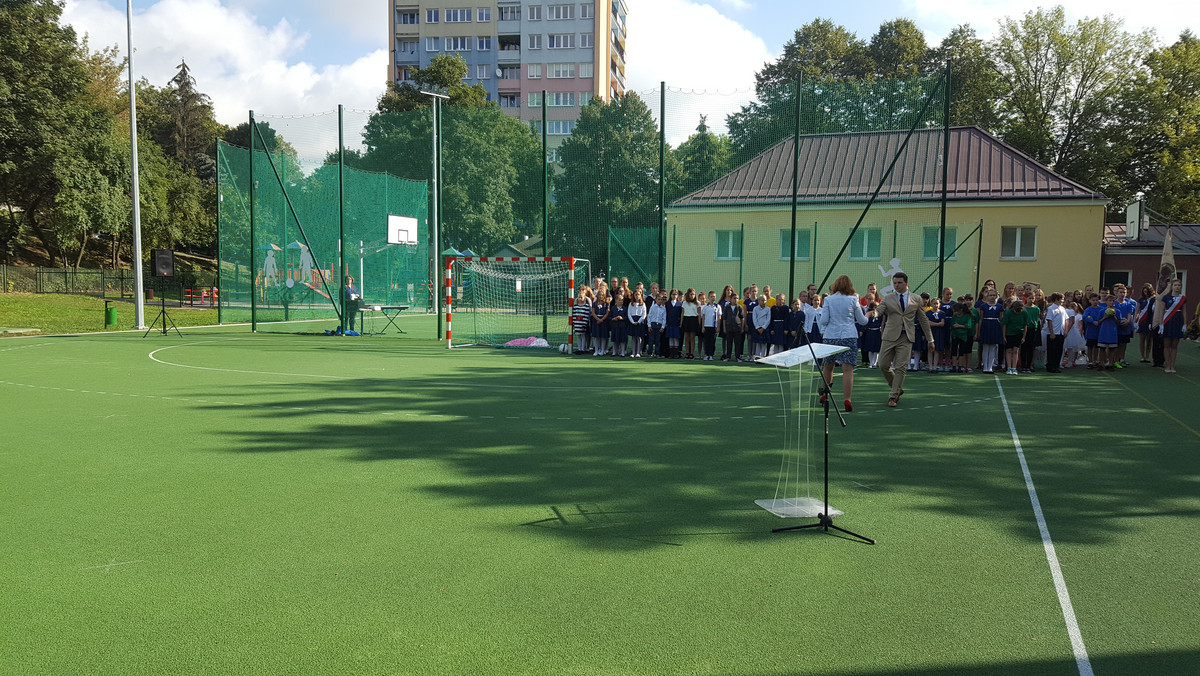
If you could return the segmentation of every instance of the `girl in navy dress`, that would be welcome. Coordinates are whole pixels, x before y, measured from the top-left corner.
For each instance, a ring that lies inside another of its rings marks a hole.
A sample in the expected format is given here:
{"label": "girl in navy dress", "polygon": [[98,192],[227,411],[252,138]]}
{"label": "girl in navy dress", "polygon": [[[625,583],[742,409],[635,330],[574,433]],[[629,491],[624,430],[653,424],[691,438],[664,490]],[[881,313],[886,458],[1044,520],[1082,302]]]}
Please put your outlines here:
{"label": "girl in navy dress", "polygon": [[771,307],[771,354],[788,349],[789,344],[788,335],[788,330],[790,311],[784,294],[778,294],[775,299],[775,303]]}
{"label": "girl in navy dress", "polygon": [[871,369],[877,368],[878,355],[881,350],[882,344],[881,330],[882,324],[882,319],[877,312],[877,304],[871,302],[867,307],[867,313],[868,323],[863,327],[862,338],[862,345],[868,356],[868,362]]}
{"label": "girl in navy dress", "polygon": [[683,303],[678,289],[672,289],[670,293],[667,310],[666,336],[669,348],[669,358],[682,358],[680,347],[682,335]]}
{"label": "girl in navy dress", "polygon": [[1163,305],[1163,322],[1159,328],[1163,341],[1164,373],[1178,373],[1175,369],[1179,343],[1186,333],[1184,317],[1185,312],[1186,298],[1182,293],[1182,281],[1177,278],[1171,282],[1165,295],[1160,297],[1160,301]]}
{"label": "girl in navy dress", "polygon": [[940,302],[936,303],[942,323],[941,331],[934,330],[936,363],[939,367],[939,370],[948,372],[954,370],[949,363],[949,357],[952,340],[953,309],[956,304],[953,297],[953,289],[947,286],[943,288]]}
{"label": "girl in navy dress", "polygon": [[592,307],[592,335],[595,348],[594,352],[595,356],[603,356],[608,348],[608,319],[610,315],[610,305],[607,291],[602,290],[598,292],[596,300]]}
{"label": "girl in navy dress", "polygon": [[791,310],[789,314],[787,330],[788,342],[788,349],[799,347],[807,338],[804,325],[805,325],[806,317],[801,300],[798,296],[792,303]]}
{"label": "girl in navy dress", "polygon": [[982,369],[984,373],[993,373],[997,363],[1000,347],[1004,340],[1004,331],[1000,321],[1003,315],[1004,307],[995,289],[991,288],[984,291],[984,297],[980,301],[980,307],[981,319],[976,331],[976,337],[980,344],[982,356]]}
{"label": "girl in navy dress", "polygon": [[806,313],[806,321],[809,325],[808,330],[808,340],[812,343],[820,343],[822,339],[821,333],[817,319],[819,315],[822,300],[820,295],[814,292],[810,297],[809,303],[813,308],[811,313]]}
{"label": "girl in navy dress", "polygon": [[1155,301],[1154,286],[1146,282],[1141,289],[1141,297],[1137,302],[1137,309],[1135,313],[1134,328],[1139,337],[1140,359],[1141,363],[1151,363],[1152,348],[1153,344],[1152,323]]}
{"label": "girl in navy dress", "polygon": [[628,312],[625,302],[625,293],[623,289],[618,289],[611,305],[609,313],[610,339],[612,346],[611,352],[614,356],[625,357],[629,333],[627,320]]}

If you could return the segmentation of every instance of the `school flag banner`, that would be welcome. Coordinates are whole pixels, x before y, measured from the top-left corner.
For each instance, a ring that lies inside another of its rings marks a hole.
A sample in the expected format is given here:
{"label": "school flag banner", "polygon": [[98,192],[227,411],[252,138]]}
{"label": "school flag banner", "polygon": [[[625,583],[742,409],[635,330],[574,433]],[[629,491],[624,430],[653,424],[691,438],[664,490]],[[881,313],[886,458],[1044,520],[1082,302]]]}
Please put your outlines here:
{"label": "school flag banner", "polygon": [[1156,292],[1159,300],[1155,303],[1153,326],[1161,326],[1164,320],[1165,306],[1162,300],[1163,296],[1169,292],[1171,281],[1175,278],[1177,269],[1174,261],[1171,228],[1169,225],[1164,238],[1163,252],[1161,257],[1159,273],[1156,286]]}

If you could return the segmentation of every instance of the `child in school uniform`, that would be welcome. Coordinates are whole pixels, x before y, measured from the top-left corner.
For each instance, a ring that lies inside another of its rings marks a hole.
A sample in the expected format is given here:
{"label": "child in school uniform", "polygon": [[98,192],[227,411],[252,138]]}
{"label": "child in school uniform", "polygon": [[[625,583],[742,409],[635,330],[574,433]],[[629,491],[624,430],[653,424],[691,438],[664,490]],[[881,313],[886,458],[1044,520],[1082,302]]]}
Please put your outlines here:
{"label": "child in school uniform", "polygon": [[743,330],[745,343],[745,349],[742,361],[753,361],[753,357],[755,352],[755,346],[754,339],[755,329],[753,313],[758,304],[758,299],[755,293],[755,287],[751,286],[746,288],[744,291],[745,296],[743,300],[744,318]]}
{"label": "child in school uniform", "polygon": [[650,307],[647,313],[648,335],[647,353],[653,358],[662,356],[661,351],[661,345],[666,322],[666,307],[667,297],[665,293],[660,293],[656,299],[654,305]]}
{"label": "child in school uniform", "polygon": [[683,336],[683,352],[686,359],[694,359],[696,354],[696,338],[699,333],[700,323],[699,311],[701,305],[706,304],[703,296],[698,297],[696,291],[692,288],[688,288],[682,298],[682,318],[681,325]]}
{"label": "child in school uniform", "polygon": [[754,347],[754,357],[766,357],[770,338],[771,307],[767,305],[765,296],[759,296],[752,313],[754,327],[752,335]]}
{"label": "child in school uniform", "polygon": [[930,373],[939,372],[947,372],[951,370],[949,365],[942,362],[949,353],[950,341],[946,340],[950,317],[942,311],[942,305],[938,299],[931,299],[926,308],[925,313],[929,321],[932,332],[935,338],[934,344],[926,346],[926,364]]}
{"label": "child in school uniform", "polygon": [[1087,295],[1089,306],[1083,311],[1083,318],[1085,342],[1088,355],[1088,369],[1096,369],[1099,364],[1100,354],[1098,344],[1100,322],[1103,320],[1104,308],[1100,306],[1100,296],[1093,292]]}
{"label": "child in school uniform", "polygon": [[806,316],[803,309],[803,304],[799,297],[793,300],[790,313],[789,313],[787,330],[788,342],[787,349],[798,348],[807,337],[804,326],[806,320]]}
{"label": "child in school uniform", "polygon": [[788,327],[790,311],[784,294],[778,294],[770,307],[771,324],[770,322],[771,345],[769,353],[773,354],[788,349]]}
{"label": "child in school uniform", "polygon": [[677,359],[682,358],[680,346],[682,338],[683,304],[680,291],[672,288],[666,305],[667,319],[665,330],[669,351],[669,358]]}
{"label": "child in school uniform", "polygon": [[699,311],[700,321],[700,333],[699,337],[703,348],[703,360],[710,361],[714,359],[716,339],[719,328],[719,323],[721,311],[717,304],[716,291],[710,291],[707,295],[707,303],[700,307]]}
{"label": "child in school uniform", "polygon": [[601,290],[597,295],[596,301],[592,306],[592,333],[594,348],[594,356],[603,356],[606,352],[608,345],[609,328],[608,321],[610,314],[608,291]]}
{"label": "child in school uniform", "polygon": [[809,307],[804,308],[805,312],[807,326],[806,331],[809,343],[821,343],[822,337],[818,321],[822,300],[820,295],[813,292],[809,297]]}
{"label": "child in school uniform", "polygon": [[1065,368],[1074,368],[1080,355],[1085,353],[1086,344],[1083,332],[1082,309],[1074,300],[1064,300],[1062,304],[1067,316],[1063,347],[1064,355],[1061,366]]}
{"label": "child in school uniform", "polygon": [[877,367],[879,353],[882,347],[882,338],[881,333],[882,317],[878,315],[876,302],[867,305],[867,324],[863,327],[862,338],[862,344],[867,353],[869,367],[873,369]]}
{"label": "child in school uniform", "polygon": [[628,343],[628,312],[625,303],[625,292],[624,288],[618,288],[610,308],[609,320],[610,330],[610,340],[613,346],[610,352],[613,356],[625,357]]}
{"label": "child in school uniform", "polygon": [[950,321],[951,331],[951,351],[952,369],[959,373],[971,373],[967,363],[971,353],[969,336],[973,333],[969,311],[969,305],[964,302],[953,304],[953,314]]}
{"label": "child in school uniform", "polygon": [[981,347],[981,361],[983,373],[993,373],[995,368],[998,364],[1000,346],[1004,343],[1004,329],[1001,323],[1004,308],[998,294],[994,288],[986,288],[980,302],[980,321],[976,329],[976,337]]}
{"label": "child in school uniform", "polygon": [[583,285],[572,309],[572,322],[574,349],[574,355],[582,354],[589,348],[591,309],[592,302],[590,289],[587,285]]}
{"label": "child in school uniform", "polygon": [[635,290],[631,303],[628,308],[629,334],[633,344],[631,354],[632,358],[640,358],[647,333],[646,327],[647,309],[641,289],[640,281]]}
{"label": "child in school uniform", "polygon": [[1018,374],[1019,353],[1021,345],[1024,342],[1028,319],[1023,302],[1018,298],[1014,298],[1004,312],[1001,318],[1001,323],[1004,328],[1007,371],[1006,375],[1014,375]]}
{"label": "child in school uniform", "polygon": [[745,322],[745,312],[743,307],[736,297],[736,293],[730,290],[727,297],[727,302],[722,305],[723,352],[722,361],[741,361],[744,337],[743,333]]}

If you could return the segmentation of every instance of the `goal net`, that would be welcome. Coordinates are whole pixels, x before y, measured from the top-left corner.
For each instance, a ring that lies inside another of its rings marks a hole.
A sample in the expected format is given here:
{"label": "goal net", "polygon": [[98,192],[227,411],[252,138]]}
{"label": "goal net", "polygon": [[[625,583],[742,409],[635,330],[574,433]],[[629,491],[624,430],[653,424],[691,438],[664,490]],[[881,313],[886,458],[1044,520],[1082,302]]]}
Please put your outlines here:
{"label": "goal net", "polygon": [[570,316],[575,297],[576,279],[587,279],[588,261],[571,257],[451,257],[445,257],[444,276],[447,346],[451,348],[472,345],[523,347],[555,347],[572,343]]}

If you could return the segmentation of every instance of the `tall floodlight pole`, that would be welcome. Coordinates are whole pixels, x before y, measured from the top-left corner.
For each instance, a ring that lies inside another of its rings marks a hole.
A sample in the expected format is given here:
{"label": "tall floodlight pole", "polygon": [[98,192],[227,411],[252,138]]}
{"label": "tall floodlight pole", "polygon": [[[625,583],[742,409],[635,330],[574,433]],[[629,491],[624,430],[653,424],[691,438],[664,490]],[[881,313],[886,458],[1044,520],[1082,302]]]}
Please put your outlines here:
{"label": "tall floodlight pole", "polygon": [[142,252],[140,218],[140,202],[137,133],[136,100],[134,70],[132,29],[132,0],[127,0],[127,27],[130,119],[131,155],[132,241],[133,250],[135,319],[135,329],[145,329],[144,290],[142,262]]}
{"label": "tall floodlight pole", "polygon": [[431,228],[431,238],[434,264],[430,273],[432,283],[432,305],[437,318],[436,323],[435,336],[440,339],[442,335],[441,323],[442,313],[440,293],[443,289],[438,283],[441,271],[440,250],[439,192],[440,172],[439,118],[441,101],[450,98],[438,92],[419,90],[423,94],[432,97],[431,114],[432,159]]}

